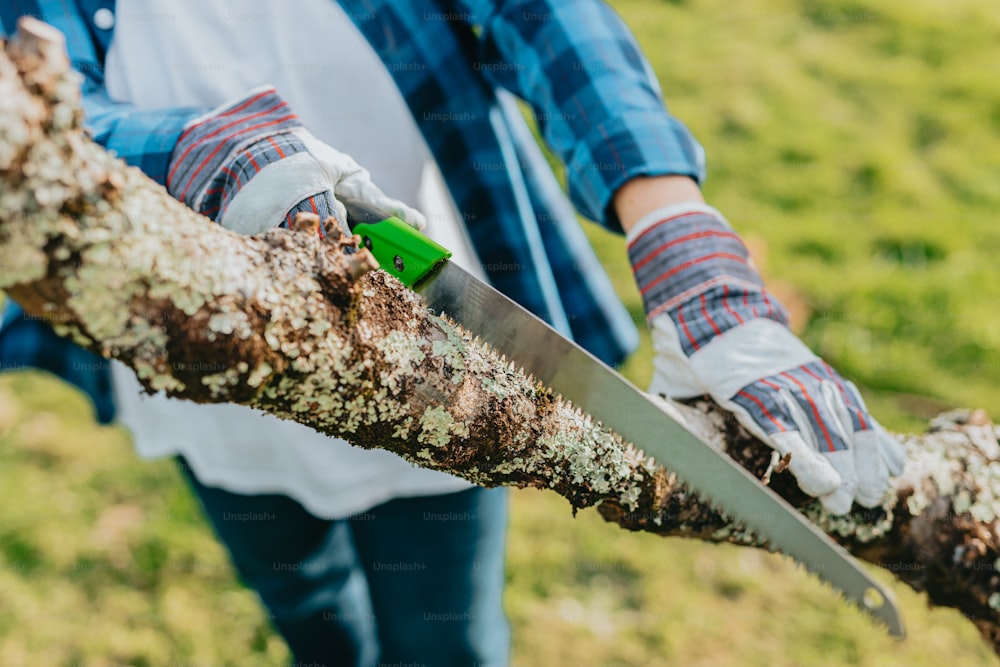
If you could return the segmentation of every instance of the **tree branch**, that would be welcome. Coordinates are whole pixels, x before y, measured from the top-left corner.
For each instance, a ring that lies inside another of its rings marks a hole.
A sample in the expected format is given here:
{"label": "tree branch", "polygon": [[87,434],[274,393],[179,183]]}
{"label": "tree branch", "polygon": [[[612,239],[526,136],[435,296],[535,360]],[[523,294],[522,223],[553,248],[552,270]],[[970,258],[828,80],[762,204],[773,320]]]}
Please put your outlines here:
{"label": "tree branch", "polygon": [[[345,253],[349,239],[316,236],[316,219],[300,218],[300,229],[243,238],[207,221],[169,196],[165,190],[88,140],[81,128],[78,76],[70,72],[59,33],[38,21],[24,19],[18,37],[0,52],[0,286],[32,315],[50,320],[57,332],[106,357],[120,359],[134,369],[146,389],[200,402],[232,402],[256,407],[366,448],[383,447],[426,467],[448,471],[482,485],[551,488],[577,508],[596,506],[605,518],[631,530],[744,544],[757,542],[688,492],[669,472],[520,371],[458,326],[428,312],[419,298],[377,267],[367,250]],[[683,418],[691,429],[764,479],[857,556],[888,569],[937,605],[956,607],[972,620],[996,651],[1000,651],[997,517],[1000,512],[1000,448],[994,428],[982,413],[957,413],[939,418],[925,436],[904,436],[908,465],[881,507],[832,518],[799,491],[768,450],[707,401],[688,406],[666,402],[663,408]]]}

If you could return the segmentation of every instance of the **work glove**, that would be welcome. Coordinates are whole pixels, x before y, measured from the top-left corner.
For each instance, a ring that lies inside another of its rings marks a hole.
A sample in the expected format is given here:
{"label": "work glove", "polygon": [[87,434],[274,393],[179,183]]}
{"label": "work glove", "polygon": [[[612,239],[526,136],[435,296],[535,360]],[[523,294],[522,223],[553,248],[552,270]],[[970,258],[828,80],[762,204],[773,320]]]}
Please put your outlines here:
{"label": "work glove", "polygon": [[649,392],[679,399],[708,394],[751,432],[782,455],[791,454],[789,468],[803,492],[819,498],[825,508],[834,515],[848,513],[854,501],[868,508],[879,504],[888,488],[889,476],[903,472],[904,448],[871,417],[856,387],[816,356],[788,329],[788,312],[765,288],[752,264],[746,246],[717,210],[707,205],[691,203],[667,207],[647,215],[628,231],[628,252],[644,303],[655,349],[654,374]]}
{"label": "work glove", "polygon": [[[393,214],[415,227],[423,228],[426,222],[419,212],[386,195],[372,183],[369,173],[347,155],[337,151],[311,134],[271,86],[253,90],[244,98],[225,104],[190,122],[185,128],[172,153],[166,183],[169,193],[200,213],[241,234],[257,234],[279,225],[287,227],[298,212],[317,213],[323,221],[332,215],[346,232],[346,210],[337,197],[356,197]],[[325,233],[321,224],[319,234]]]}

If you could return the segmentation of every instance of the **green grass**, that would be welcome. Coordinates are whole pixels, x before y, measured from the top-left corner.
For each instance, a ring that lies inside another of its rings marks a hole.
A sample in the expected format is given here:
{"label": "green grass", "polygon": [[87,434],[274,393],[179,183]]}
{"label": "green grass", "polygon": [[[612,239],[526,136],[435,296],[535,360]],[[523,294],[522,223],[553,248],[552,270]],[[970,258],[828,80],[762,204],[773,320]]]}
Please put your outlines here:
{"label": "green grass", "polygon": [[[769,280],[794,287],[810,310],[801,336],[861,387],[875,415],[894,430],[918,430],[930,414],[950,406],[977,406],[1000,415],[1000,282],[997,269],[1000,229],[992,216],[1000,207],[1000,49],[1000,11],[979,1],[844,2],[629,0],[614,3],[647,50],[674,112],[690,126],[709,153],[707,196],[745,235],[766,241]],[[121,429],[96,427],[81,396],[46,376],[12,373],[0,377],[0,665],[271,665],[288,658],[252,594],[239,585],[172,464],[138,461]],[[966,620],[953,612],[927,609],[923,598],[896,585],[911,637],[895,643],[816,581],[778,557],[754,551],[629,534],[605,524],[590,510],[573,519],[566,502],[550,493],[514,492],[506,601],[513,627],[516,665],[862,666],[999,665]],[[626,302],[638,319],[642,316],[619,238],[588,227]],[[623,369],[639,385],[649,380],[649,345]]]}

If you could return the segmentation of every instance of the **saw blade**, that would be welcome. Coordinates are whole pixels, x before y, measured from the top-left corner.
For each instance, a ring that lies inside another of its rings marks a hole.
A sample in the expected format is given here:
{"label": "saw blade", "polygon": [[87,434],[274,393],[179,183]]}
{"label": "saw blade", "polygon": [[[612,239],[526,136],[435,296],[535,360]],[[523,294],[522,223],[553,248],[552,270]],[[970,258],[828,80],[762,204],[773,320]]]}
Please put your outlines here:
{"label": "saw blade", "polygon": [[426,301],[429,307],[450,317],[517,364],[530,375],[677,474],[678,478],[710,505],[747,527],[776,550],[794,559],[838,590],[862,611],[886,626],[891,635],[902,637],[906,633],[892,592],[873,579],[851,555],[805,518],[802,514],[725,454],[714,449],[654,404],[647,394],[521,306],[450,261],[444,261],[413,287]]}

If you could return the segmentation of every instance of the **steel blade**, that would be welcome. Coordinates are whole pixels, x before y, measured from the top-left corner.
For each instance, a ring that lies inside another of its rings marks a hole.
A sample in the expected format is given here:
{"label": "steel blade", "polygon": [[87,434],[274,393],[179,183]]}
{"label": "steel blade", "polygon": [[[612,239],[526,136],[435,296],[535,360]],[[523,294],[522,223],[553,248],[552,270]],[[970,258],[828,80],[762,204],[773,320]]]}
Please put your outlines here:
{"label": "steel blade", "polygon": [[901,637],[906,634],[892,592],[877,582],[843,549],[779,496],[725,454],[716,451],[656,406],[645,394],[617,373],[516,303],[447,260],[414,287],[432,310],[444,313],[515,362],[527,372],[672,471],[698,495],[769,542],[770,546],[795,559],[846,596],[853,604],[886,626],[891,635]]}

